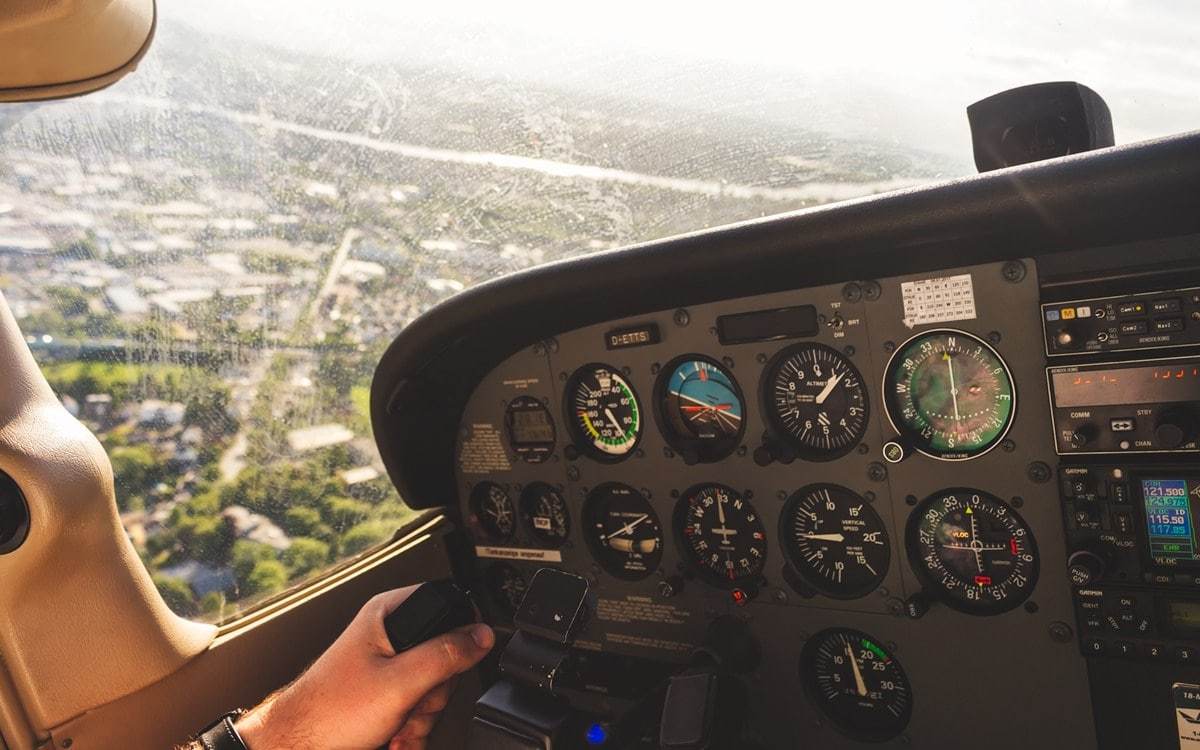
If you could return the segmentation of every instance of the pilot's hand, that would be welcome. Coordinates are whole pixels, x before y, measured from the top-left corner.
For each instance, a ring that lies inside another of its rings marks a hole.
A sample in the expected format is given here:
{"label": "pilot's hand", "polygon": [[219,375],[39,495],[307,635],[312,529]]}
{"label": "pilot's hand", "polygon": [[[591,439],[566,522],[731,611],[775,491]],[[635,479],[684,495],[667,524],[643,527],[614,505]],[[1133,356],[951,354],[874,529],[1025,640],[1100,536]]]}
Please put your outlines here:
{"label": "pilot's hand", "polygon": [[422,748],[438,717],[448,702],[454,677],[472,668],[489,652],[496,640],[491,628],[482,624],[469,625],[439,636],[398,655],[392,650],[382,621],[418,587],[414,586],[379,594],[370,600],[331,647],[299,678],[271,696],[236,722],[235,726],[249,750],[373,750],[385,745],[391,750]]}

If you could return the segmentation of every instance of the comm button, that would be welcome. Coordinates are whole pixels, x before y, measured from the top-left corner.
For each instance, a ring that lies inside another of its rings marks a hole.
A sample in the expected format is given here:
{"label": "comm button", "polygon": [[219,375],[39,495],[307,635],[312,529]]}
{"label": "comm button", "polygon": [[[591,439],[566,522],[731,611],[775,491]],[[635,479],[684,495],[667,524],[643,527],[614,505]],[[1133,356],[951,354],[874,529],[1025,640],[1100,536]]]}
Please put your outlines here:
{"label": "comm button", "polygon": [[1147,332],[1147,325],[1145,321],[1131,321],[1127,322],[1121,323],[1119,327],[1119,334],[1126,335],[1143,334]]}
{"label": "comm button", "polygon": [[1145,314],[1146,310],[1144,302],[1138,301],[1134,302],[1127,302],[1119,304],[1117,308],[1117,314],[1121,317],[1139,316]]}

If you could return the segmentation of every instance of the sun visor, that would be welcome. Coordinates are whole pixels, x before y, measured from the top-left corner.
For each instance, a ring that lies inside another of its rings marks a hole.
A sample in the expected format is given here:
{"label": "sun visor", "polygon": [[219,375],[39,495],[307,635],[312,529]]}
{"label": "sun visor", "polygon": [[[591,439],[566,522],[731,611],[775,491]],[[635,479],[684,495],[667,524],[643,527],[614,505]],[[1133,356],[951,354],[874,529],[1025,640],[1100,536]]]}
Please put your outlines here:
{"label": "sun visor", "polygon": [[154,32],[156,19],[155,0],[3,0],[0,4],[0,102],[31,101],[78,96],[109,86],[134,69],[148,48]]}

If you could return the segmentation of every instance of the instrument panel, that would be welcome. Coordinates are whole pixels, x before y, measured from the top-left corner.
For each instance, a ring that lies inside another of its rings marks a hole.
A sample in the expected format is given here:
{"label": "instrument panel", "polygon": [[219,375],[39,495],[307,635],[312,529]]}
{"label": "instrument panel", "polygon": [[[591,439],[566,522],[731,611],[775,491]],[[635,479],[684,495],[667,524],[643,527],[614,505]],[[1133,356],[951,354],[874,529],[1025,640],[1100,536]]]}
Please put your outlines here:
{"label": "instrument panel", "polygon": [[[969,735],[978,748],[1012,746],[1042,729],[1095,746],[1086,667],[1078,652],[1055,464],[1054,428],[1046,404],[1046,364],[1036,262],[1025,258],[1018,275],[1002,262],[852,283],[808,287],[798,278],[795,290],[674,309],[569,331],[524,347],[485,375],[464,408],[454,464],[462,518],[474,545],[476,572],[497,615],[510,614],[528,578],[541,566],[557,566],[588,577],[596,600],[577,649],[682,664],[718,616],[743,619],[765,656],[747,676],[752,725],[764,747],[854,747],[882,743],[953,746]],[[1056,680],[1054,701],[1039,700],[1029,672],[1013,665],[1033,665]],[[953,711],[971,690],[980,697],[965,711]]]}

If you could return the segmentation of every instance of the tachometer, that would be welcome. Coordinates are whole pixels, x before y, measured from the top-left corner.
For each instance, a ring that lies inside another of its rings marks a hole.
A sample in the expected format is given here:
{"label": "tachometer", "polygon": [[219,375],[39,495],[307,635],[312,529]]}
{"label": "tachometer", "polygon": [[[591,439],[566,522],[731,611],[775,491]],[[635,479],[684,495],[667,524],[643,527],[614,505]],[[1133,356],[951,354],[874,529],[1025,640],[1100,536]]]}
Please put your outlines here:
{"label": "tachometer", "polygon": [[1036,545],[1032,532],[1019,514],[1001,499],[975,489],[957,488],[942,491],[927,498],[914,509],[908,522],[906,540],[910,562],[927,591],[954,608],[972,615],[992,615],[1007,611],[1021,604],[1031,593],[1037,580],[1039,568]]}
{"label": "tachometer", "polygon": [[684,550],[700,577],[713,585],[730,588],[744,584],[760,576],[766,560],[767,544],[764,528],[756,509],[732,489],[718,484],[705,484],[690,488],[681,498],[675,510],[675,529]]}
{"label": "tachometer", "polygon": [[904,730],[911,716],[913,697],[907,676],[899,663],[877,639],[860,631],[844,628],[832,628],[815,633],[806,643],[801,653],[800,675],[808,697],[836,728],[854,739],[880,742],[894,737]]}
{"label": "tachometer", "polygon": [[529,533],[542,545],[554,548],[560,547],[568,539],[570,528],[570,516],[567,504],[557,489],[543,482],[533,482],[526,487],[521,496],[521,511]]}
{"label": "tachometer", "polygon": [[763,378],[763,398],[766,416],[772,429],[798,452],[801,457],[811,460],[829,460],[845,454],[861,440],[867,427],[868,407],[867,391],[860,372],[845,355],[830,347],[815,343],[803,343],[782,350],[768,365]]}
{"label": "tachometer", "polygon": [[897,349],[887,366],[884,385],[884,398],[888,417],[901,438],[919,451],[935,458],[951,460],[969,459],[986,453],[1002,439],[1010,427],[1015,411],[1015,391],[1011,374],[999,354],[985,341],[962,331],[944,329],[925,332],[910,339]]}
{"label": "tachometer", "polygon": [[566,406],[567,418],[576,448],[601,461],[617,461],[631,453],[639,440],[642,426],[642,411],[634,390],[616,368],[601,364],[589,364],[577,370],[568,381],[566,389]]}
{"label": "tachometer", "polygon": [[599,486],[587,496],[582,509],[584,532],[590,548],[598,564],[612,576],[626,580],[640,580],[650,575],[659,565],[663,551],[662,529],[657,515],[651,505],[637,490],[619,483],[608,483]]}
{"label": "tachometer", "polygon": [[470,495],[470,507],[477,526],[493,541],[506,541],[511,538],[516,526],[516,511],[513,503],[506,490],[499,485],[491,482],[482,482],[475,486]]}
{"label": "tachometer", "polygon": [[667,441],[688,463],[717,461],[728,455],[737,447],[744,430],[744,407],[741,391],[731,373],[715,361],[700,355],[686,355],[672,361],[663,370],[655,390],[655,402],[660,425]]}
{"label": "tachometer", "polygon": [[845,599],[864,596],[878,587],[886,575],[890,564],[890,542],[882,519],[864,499],[845,487],[831,484],[814,484],[800,489],[788,499],[781,514],[779,531],[785,557],[792,568],[813,589],[830,597]]}

